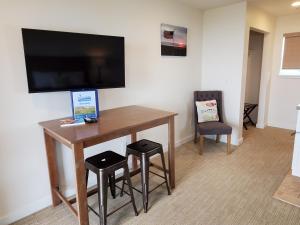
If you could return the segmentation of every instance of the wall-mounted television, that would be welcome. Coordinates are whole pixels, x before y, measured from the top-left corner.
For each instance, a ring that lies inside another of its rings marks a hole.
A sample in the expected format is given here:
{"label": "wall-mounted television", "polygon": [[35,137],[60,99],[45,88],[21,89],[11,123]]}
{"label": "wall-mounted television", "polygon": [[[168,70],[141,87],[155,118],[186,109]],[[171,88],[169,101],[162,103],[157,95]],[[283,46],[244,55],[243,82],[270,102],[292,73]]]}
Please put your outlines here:
{"label": "wall-mounted television", "polygon": [[124,37],[109,36],[89,34],[74,33],[42,30],[30,29],[22,28],[23,41],[29,93],[92,89],[114,88],[125,87],[125,74],[124,51]]}

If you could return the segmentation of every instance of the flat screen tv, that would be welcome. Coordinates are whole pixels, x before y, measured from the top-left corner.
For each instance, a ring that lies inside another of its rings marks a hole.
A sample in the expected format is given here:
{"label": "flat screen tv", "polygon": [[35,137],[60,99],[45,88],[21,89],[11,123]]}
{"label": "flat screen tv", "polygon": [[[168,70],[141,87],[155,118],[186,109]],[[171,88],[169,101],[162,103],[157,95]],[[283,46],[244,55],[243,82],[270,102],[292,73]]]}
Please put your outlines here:
{"label": "flat screen tv", "polygon": [[52,31],[29,29],[22,28],[22,32],[29,93],[41,92],[64,91],[74,90],[95,89],[112,88],[125,87],[125,74],[124,51],[124,37],[109,36],[88,34],[75,33]]}

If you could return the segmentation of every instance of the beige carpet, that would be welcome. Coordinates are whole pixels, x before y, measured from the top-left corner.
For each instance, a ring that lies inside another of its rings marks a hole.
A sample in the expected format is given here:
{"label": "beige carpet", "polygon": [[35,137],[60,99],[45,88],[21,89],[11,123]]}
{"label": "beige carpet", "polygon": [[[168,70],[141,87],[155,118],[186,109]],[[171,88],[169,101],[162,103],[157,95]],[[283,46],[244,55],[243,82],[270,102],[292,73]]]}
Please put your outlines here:
{"label": "beige carpet", "polygon": [[[171,224],[186,225],[190,224],[207,225],[300,225],[300,209],[272,198],[273,193],[275,192],[290,169],[292,154],[293,139],[290,135],[290,131],[273,128],[267,128],[263,130],[253,128],[245,132],[244,143],[238,148],[234,148],[232,155],[226,156],[226,144],[216,144],[210,141],[205,141],[205,150],[202,156],[198,155],[197,148],[192,142],[184,145],[179,148],[176,155],[176,182],[177,186],[171,196],[167,196],[165,188],[159,188],[150,195],[150,208],[148,214],[142,213],[141,197],[137,193],[135,196],[140,213],[138,217],[134,216],[130,205],[108,218],[108,224],[123,224],[138,225],[147,224],[166,225]],[[18,222],[14,225],[66,225],[77,224],[75,217],[62,205],[55,208],[50,207]],[[90,212],[90,224],[94,225],[99,224],[97,217]],[[109,200],[110,207],[117,206],[120,200]],[[88,200],[91,204],[95,203],[95,196]],[[134,183],[139,182],[135,176]]]}

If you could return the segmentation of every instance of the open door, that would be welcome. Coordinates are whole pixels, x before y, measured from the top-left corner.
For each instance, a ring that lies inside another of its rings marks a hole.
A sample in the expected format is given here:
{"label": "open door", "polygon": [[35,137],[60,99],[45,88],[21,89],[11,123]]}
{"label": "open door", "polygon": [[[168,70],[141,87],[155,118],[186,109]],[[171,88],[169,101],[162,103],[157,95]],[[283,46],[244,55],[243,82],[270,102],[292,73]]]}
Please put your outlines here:
{"label": "open door", "polygon": [[258,119],[259,103],[261,75],[262,61],[263,56],[264,34],[256,31],[250,30],[248,56],[247,70],[246,81],[245,97],[244,114],[244,130],[246,130],[250,127],[256,125]]}

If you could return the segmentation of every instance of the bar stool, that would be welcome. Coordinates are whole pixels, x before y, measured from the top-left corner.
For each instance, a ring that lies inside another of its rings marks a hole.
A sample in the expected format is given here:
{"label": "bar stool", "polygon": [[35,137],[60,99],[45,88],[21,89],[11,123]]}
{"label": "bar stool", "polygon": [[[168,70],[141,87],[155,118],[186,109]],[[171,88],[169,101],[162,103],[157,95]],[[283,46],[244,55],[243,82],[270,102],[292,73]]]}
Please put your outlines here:
{"label": "bar stool", "polygon": [[[143,139],[141,140],[128,145],[127,147],[126,154],[127,159],[129,155],[133,155],[139,158],[140,162],[141,177],[142,191],[138,190],[134,187],[132,188],[139,192],[143,195],[143,202],[144,212],[147,213],[148,207],[148,195],[157,188],[165,183],[167,188],[168,194],[169,195],[171,194],[167,178],[166,171],[165,163],[162,145],[158,143],[149,140]],[[164,175],[165,176],[162,176],[149,170],[150,164],[150,157],[156,154],[160,154],[161,158],[162,167]],[[164,182],[160,184],[156,187],[149,191],[149,172],[154,174],[164,179]],[[122,185],[121,196],[124,189],[124,187],[125,181],[124,180]]]}
{"label": "bar stool", "polygon": [[[116,153],[111,151],[107,151],[88,158],[85,160],[86,172],[86,184],[88,183],[88,179],[89,171],[94,172],[97,176],[98,196],[99,210],[98,214],[93,208],[88,205],[89,209],[91,209],[100,219],[100,225],[107,225],[107,217],[130,203],[132,203],[133,208],[136,216],[138,215],[132,190],[132,187],[129,172],[127,161],[127,158]],[[120,169],[124,169],[124,174],[123,179],[126,179],[129,187],[129,194],[127,193],[131,198],[131,200],[115,210],[107,214],[107,199],[108,179],[110,184],[111,192],[114,199],[115,197],[115,171]]]}

